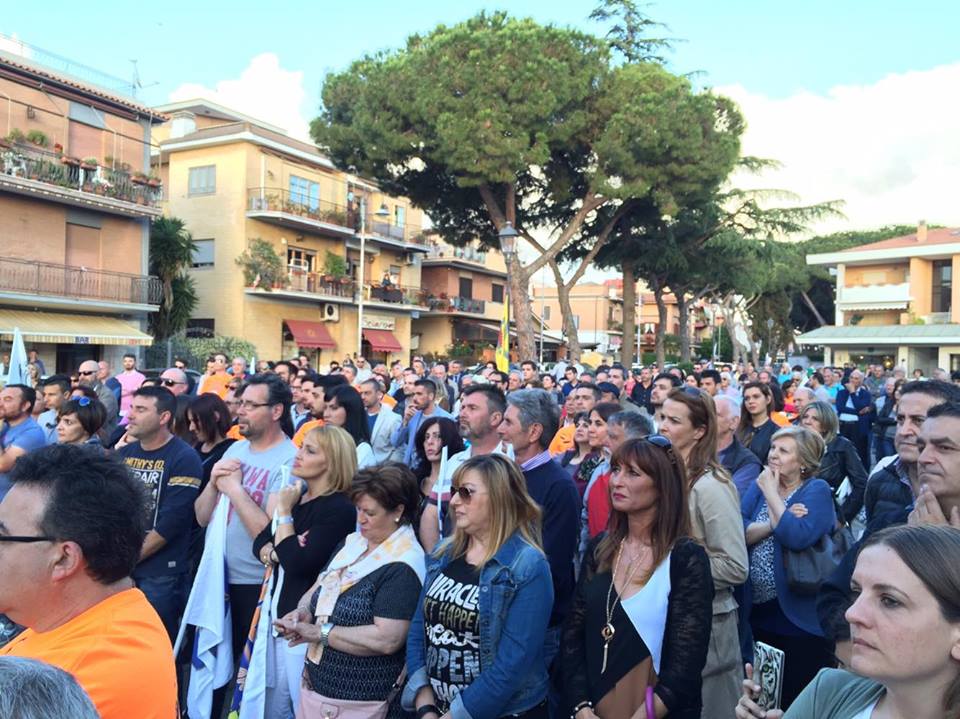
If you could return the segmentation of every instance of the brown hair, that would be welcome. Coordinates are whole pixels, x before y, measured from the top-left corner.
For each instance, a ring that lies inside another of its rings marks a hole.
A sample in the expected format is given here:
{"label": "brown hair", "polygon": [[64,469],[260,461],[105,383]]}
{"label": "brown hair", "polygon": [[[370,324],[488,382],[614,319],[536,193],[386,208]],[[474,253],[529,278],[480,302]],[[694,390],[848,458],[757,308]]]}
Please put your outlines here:
{"label": "brown hair", "polygon": [[[744,397],[748,389],[759,389],[763,395],[766,401],[766,413],[769,418],[773,408],[773,393],[769,385],[762,382],[748,382],[743,387],[742,393]],[[737,439],[742,442],[745,442],[746,435],[753,428],[753,420],[743,401],[741,412],[740,423],[736,433]]]}
{"label": "brown hair", "polygon": [[[652,477],[658,495],[656,514],[651,531],[651,542],[653,554],[652,568],[657,567],[672,549],[678,539],[690,535],[690,521],[687,496],[688,492],[685,468],[676,456],[672,448],[656,446],[647,438],[626,440],[614,453],[611,460],[611,467],[614,472],[624,465]],[[611,507],[606,536],[597,544],[595,555],[599,572],[611,569],[615,555],[627,534],[628,526],[628,515]]]}
{"label": "brown hair", "polygon": [[414,521],[420,501],[420,487],[411,469],[405,465],[395,462],[376,464],[358,471],[353,479],[350,495],[351,500],[355,503],[363,496],[368,496],[390,513],[402,505],[403,509],[399,524],[410,524]]}
{"label": "brown hair", "polygon": [[187,408],[188,416],[192,416],[195,424],[199,430],[198,439],[209,442],[218,436],[225,437],[230,428],[231,422],[231,417],[228,407],[218,395],[211,393],[205,393],[196,397],[191,405]]}
{"label": "brown hair", "polygon": [[[529,544],[542,552],[541,523],[541,509],[528,493],[524,475],[513,461],[499,455],[492,454],[472,457],[458,467],[452,478],[452,488],[457,488],[464,479],[467,472],[475,472],[480,476],[488,495],[488,506],[490,514],[490,535],[486,553],[480,563],[481,567],[490,561],[513,534],[518,533]],[[450,552],[452,560],[466,554],[470,537],[457,526],[451,538],[440,545],[436,554]]]}
{"label": "brown hair", "polygon": [[690,486],[694,485],[702,475],[709,471],[721,482],[730,481],[729,472],[718,462],[717,449],[717,438],[718,424],[714,400],[707,392],[691,387],[673,389],[666,398],[684,405],[687,409],[692,427],[704,430],[704,434],[691,449],[686,468]]}
{"label": "brown hair", "polygon": [[[960,531],[952,527],[931,525],[901,526],[884,529],[869,536],[864,542],[860,551],[875,545],[886,546],[893,550],[933,596],[945,621],[952,624],[960,624]],[[947,688],[942,701],[946,719],[960,719],[960,671]]]}

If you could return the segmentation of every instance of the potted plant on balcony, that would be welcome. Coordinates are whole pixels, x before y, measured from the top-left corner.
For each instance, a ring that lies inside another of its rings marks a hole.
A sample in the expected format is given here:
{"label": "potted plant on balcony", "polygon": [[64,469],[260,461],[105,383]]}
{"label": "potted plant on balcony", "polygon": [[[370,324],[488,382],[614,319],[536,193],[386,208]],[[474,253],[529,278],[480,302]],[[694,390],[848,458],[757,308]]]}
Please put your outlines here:
{"label": "potted plant on balcony", "polygon": [[62,144],[60,143],[55,143],[54,146],[54,151],[60,158],[63,154],[64,148]]}
{"label": "potted plant on balcony", "polygon": [[39,130],[30,130],[26,135],[26,140],[31,143],[39,147],[45,148],[49,145],[49,140],[46,134]]}
{"label": "potted plant on balcony", "polygon": [[75,157],[64,155],[60,157],[61,163],[68,166],[77,167],[81,165],[81,160]]}
{"label": "potted plant on balcony", "polygon": [[248,248],[236,259],[236,264],[242,268],[245,282],[248,287],[259,288],[269,292],[273,287],[281,286],[286,279],[286,269],[283,261],[274,248],[272,244],[259,238],[254,238],[250,240]]}
{"label": "potted plant on balcony", "polygon": [[156,188],[160,187],[161,183],[161,179],[157,175],[151,174],[147,179],[146,183],[149,187]]}
{"label": "potted plant on balcony", "polygon": [[338,280],[346,279],[347,272],[347,264],[345,258],[332,252],[327,250],[325,255],[323,268],[324,274],[324,281],[328,283],[332,283]]}
{"label": "potted plant on balcony", "polygon": [[6,139],[11,145],[16,144],[21,144],[25,142],[26,138],[24,134],[20,129],[16,128],[12,128],[7,135]]}
{"label": "potted plant on balcony", "polygon": [[149,179],[148,175],[142,172],[138,171],[133,173],[131,180],[134,184],[146,185]]}
{"label": "potted plant on balcony", "polygon": [[94,157],[87,157],[82,159],[80,164],[83,169],[88,170],[96,170],[99,165],[99,161]]}

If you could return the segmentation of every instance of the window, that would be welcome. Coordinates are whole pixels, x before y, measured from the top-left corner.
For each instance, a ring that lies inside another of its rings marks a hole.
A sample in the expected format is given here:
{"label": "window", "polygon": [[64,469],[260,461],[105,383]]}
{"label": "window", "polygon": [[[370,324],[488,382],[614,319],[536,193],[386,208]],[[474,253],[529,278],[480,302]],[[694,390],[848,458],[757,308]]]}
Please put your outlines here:
{"label": "window", "polygon": [[319,183],[311,181],[291,174],[289,183],[290,199],[291,203],[302,205],[313,211],[319,210]]}
{"label": "window", "polygon": [[395,208],[395,226],[402,229],[405,225],[405,207],[397,205]]}
{"label": "window", "polygon": [[952,260],[939,260],[933,262],[932,301],[932,312],[937,313],[947,313],[951,311],[952,279]]}
{"label": "window", "polygon": [[473,289],[472,278],[460,277],[459,280],[459,296],[468,299],[473,299]]}
{"label": "window", "polygon": [[315,266],[316,256],[315,252],[299,248],[289,247],[287,253],[287,262],[288,268],[310,273],[315,271]]}
{"label": "window", "polygon": [[212,338],[215,334],[215,319],[205,319],[193,318],[188,321],[186,328],[186,336],[189,338]]}
{"label": "window", "polygon": [[579,329],[580,323],[580,316],[578,315],[573,315],[572,320],[573,318],[573,323],[575,328]]}
{"label": "window", "polygon": [[208,166],[194,167],[189,169],[188,187],[188,196],[194,196],[214,194],[216,190],[216,165],[209,165]]}
{"label": "window", "polygon": [[542,319],[545,321],[549,321],[551,318],[551,307],[548,305],[544,305]]}
{"label": "window", "polygon": [[492,283],[491,288],[491,301],[501,303],[504,301],[504,286],[501,284]]}
{"label": "window", "polygon": [[215,262],[214,257],[214,239],[202,239],[200,240],[195,240],[195,246],[192,259],[191,267],[196,268],[213,267]]}

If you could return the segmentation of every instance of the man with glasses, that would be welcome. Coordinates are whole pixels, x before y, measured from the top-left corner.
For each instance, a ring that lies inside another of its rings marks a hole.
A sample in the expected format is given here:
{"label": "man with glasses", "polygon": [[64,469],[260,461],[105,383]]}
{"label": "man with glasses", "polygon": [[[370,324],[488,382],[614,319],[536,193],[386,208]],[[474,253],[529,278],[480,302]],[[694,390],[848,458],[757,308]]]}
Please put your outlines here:
{"label": "man with glasses", "polygon": [[74,445],[60,444],[43,448],[20,459],[11,477],[12,487],[0,506],[0,612],[27,629],[0,649],[0,654],[38,659],[72,674],[94,703],[102,719],[169,719],[176,716],[177,688],[172,646],[156,613],[130,578],[139,559],[148,527],[144,488],[118,459]]}
{"label": "man with glasses", "polygon": [[139,389],[146,377],[136,369],[136,356],[130,353],[123,355],[123,370],[115,377],[121,387],[120,410],[120,415],[125,417],[129,411],[132,398],[135,392]]}
{"label": "man with glasses", "polygon": [[[238,411],[239,430],[244,439],[233,444],[213,468],[209,482],[198,498],[195,506],[197,520],[203,528],[209,524],[222,494],[228,498],[230,509],[226,527],[225,560],[231,615],[234,661],[240,657],[260,594],[265,569],[253,553],[253,541],[270,522],[276,492],[282,487],[284,468],[290,467],[298,450],[287,434],[292,432],[289,410],[292,398],[289,387],[275,374],[259,374],[251,377],[244,386]],[[214,588],[199,586],[199,580],[193,591],[209,592],[204,601],[223,603],[223,595]],[[214,698],[214,716],[218,714],[223,699]]]}
{"label": "man with glasses", "polygon": [[188,591],[189,552],[195,504],[201,484],[202,468],[198,454],[185,442],[172,434],[171,427],[177,408],[176,397],[164,387],[142,387],[133,395],[128,416],[127,434],[133,441],[121,448],[118,453],[133,474],[141,480],[148,493],[151,525],[144,541],[139,563],[133,573],[133,578],[157,612],[173,643]]}
{"label": "man with glasses", "polygon": [[175,396],[187,394],[189,390],[189,379],[184,371],[176,368],[169,368],[160,375],[159,381],[160,385],[167,389]]}
{"label": "man with glasses", "polygon": [[94,391],[106,409],[107,418],[100,432],[101,437],[108,439],[112,436],[117,426],[119,405],[114,393],[101,382],[98,377],[100,370],[99,363],[93,359],[82,362],[78,370],[79,385],[88,387]]}
{"label": "man with glasses", "polygon": [[0,432],[0,501],[10,488],[9,475],[16,462],[28,453],[45,446],[46,436],[40,426],[32,416],[32,412],[36,399],[36,393],[34,389],[25,385],[15,384],[7,384],[0,392],[0,419],[5,420]]}

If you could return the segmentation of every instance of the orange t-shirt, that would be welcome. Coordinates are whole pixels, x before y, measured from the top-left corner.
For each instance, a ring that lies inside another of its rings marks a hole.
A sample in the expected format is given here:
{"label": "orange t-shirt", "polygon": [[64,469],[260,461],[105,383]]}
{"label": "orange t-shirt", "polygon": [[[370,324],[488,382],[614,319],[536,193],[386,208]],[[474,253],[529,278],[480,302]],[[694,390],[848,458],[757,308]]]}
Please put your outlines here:
{"label": "orange t-shirt", "polygon": [[574,437],[576,429],[576,425],[572,423],[559,429],[555,435],[549,446],[549,450],[552,456],[556,456],[574,448]]}
{"label": "orange t-shirt", "polygon": [[382,403],[383,405],[391,409],[391,410],[395,408],[397,404],[397,400],[391,396],[387,394],[383,395]]}
{"label": "orange t-shirt", "polygon": [[292,440],[297,447],[301,448],[305,435],[314,428],[324,426],[324,420],[320,419],[313,419],[304,423],[295,434]]}
{"label": "orange t-shirt", "polygon": [[227,386],[233,378],[230,374],[226,373],[216,374],[207,376],[202,379],[200,388],[198,394],[207,393],[217,394],[222,399],[226,396]]}
{"label": "orange t-shirt", "polygon": [[226,438],[231,439],[238,441],[245,439],[240,432],[238,423],[231,426],[226,435]]}
{"label": "orange t-shirt", "polygon": [[58,667],[72,674],[89,696],[103,719],[175,719],[177,715],[177,686],[172,648],[167,634],[158,616],[141,591],[131,588],[109,597],[56,629],[41,633],[28,629],[0,649],[0,656],[18,656],[36,659]]}

